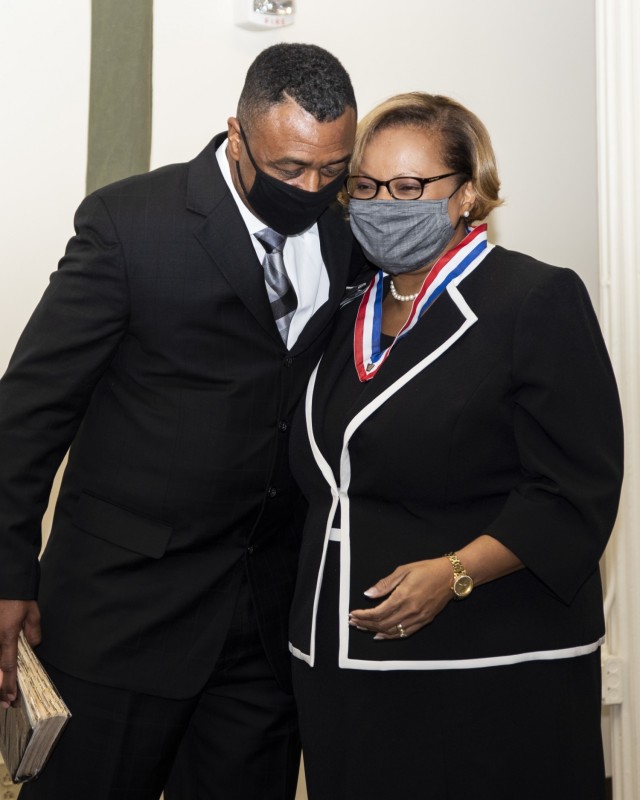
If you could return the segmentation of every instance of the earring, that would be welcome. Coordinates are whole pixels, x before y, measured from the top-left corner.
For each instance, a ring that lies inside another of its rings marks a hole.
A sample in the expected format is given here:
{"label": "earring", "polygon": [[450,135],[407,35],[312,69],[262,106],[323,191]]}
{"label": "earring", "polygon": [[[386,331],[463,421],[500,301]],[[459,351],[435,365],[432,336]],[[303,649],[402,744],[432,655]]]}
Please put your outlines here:
{"label": "earring", "polygon": [[468,210],[463,212],[463,216],[464,218],[468,218],[469,216],[469,212]]}

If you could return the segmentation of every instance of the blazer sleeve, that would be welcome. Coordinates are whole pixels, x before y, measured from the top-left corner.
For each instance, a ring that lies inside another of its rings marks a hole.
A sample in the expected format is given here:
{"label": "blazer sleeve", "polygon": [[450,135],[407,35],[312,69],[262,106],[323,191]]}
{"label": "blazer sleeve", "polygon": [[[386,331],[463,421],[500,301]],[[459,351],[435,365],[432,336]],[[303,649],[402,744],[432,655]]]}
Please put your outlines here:
{"label": "blazer sleeve", "polygon": [[128,300],[123,253],[113,224],[101,197],[92,194],[79,206],[74,222],[76,234],[70,241],[64,257],[20,338],[5,375],[0,383],[0,597],[7,599],[31,599],[37,597],[38,559],[41,543],[41,520],[47,505],[53,477],[78,428],[94,387],[108,364],[125,329],[128,313]]}
{"label": "blazer sleeve", "polygon": [[487,531],[519,556],[523,563],[567,605],[597,566],[615,522],[623,473],[623,437],[621,411],[614,375],[597,320],[584,284],[571,269],[552,269],[543,284],[530,291],[519,313],[513,339],[514,431],[521,463],[521,481]]}

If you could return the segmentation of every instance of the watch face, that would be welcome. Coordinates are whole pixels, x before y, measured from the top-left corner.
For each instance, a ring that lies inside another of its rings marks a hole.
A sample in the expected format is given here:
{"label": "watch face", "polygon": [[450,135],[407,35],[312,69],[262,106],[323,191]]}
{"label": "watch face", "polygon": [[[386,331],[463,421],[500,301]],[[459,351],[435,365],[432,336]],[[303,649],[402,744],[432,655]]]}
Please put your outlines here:
{"label": "watch face", "polygon": [[465,598],[470,594],[474,586],[472,578],[468,575],[464,574],[456,577],[453,586],[453,591],[457,598]]}

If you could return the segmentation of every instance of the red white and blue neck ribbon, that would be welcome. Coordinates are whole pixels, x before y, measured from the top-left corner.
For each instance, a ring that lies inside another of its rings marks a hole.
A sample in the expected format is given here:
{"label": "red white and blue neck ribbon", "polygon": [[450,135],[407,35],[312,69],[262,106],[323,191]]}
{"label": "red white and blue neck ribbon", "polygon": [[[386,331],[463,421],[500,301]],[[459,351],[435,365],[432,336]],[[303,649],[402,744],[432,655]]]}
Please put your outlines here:
{"label": "red white and blue neck ribbon", "polygon": [[354,355],[356,369],[361,382],[369,380],[374,376],[387,358],[396,342],[410,331],[417,323],[428,308],[446,289],[451,282],[459,283],[477,267],[492,248],[487,239],[487,225],[483,224],[469,230],[465,238],[454,248],[443,255],[434,265],[428,274],[412,306],[408,319],[389,347],[383,350],[380,345],[382,318],[383,284],[385,274],[381,269],[373,278],[361,300],[356,320],[354,336]]}

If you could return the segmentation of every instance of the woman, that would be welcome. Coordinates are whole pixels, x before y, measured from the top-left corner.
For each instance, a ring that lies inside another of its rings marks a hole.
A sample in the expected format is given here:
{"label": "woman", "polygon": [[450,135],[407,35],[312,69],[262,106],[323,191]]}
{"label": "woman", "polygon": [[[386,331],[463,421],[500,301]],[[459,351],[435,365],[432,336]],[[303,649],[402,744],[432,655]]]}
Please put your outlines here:
{"label": "woman", "polygon": [[413,93],[394,97],[373,110],[360,124],[347,189],[352,230],[377,272],[363,296],[344,306],[331,342],[313,377],[291,434],[294,472],[309,502],[291,628],[291,646],[310,800],[443,799],[464,796],[494,800],[605,797],[600,725],[600,647],[604,631],[598,564],[615,519],[622,473],[622,438],[619,402],[609,360],[588,295],[577,274],[489,244],[485,225],[470,227],[499,205],[497,172],[489,135],[476,116],[449,98]]}

